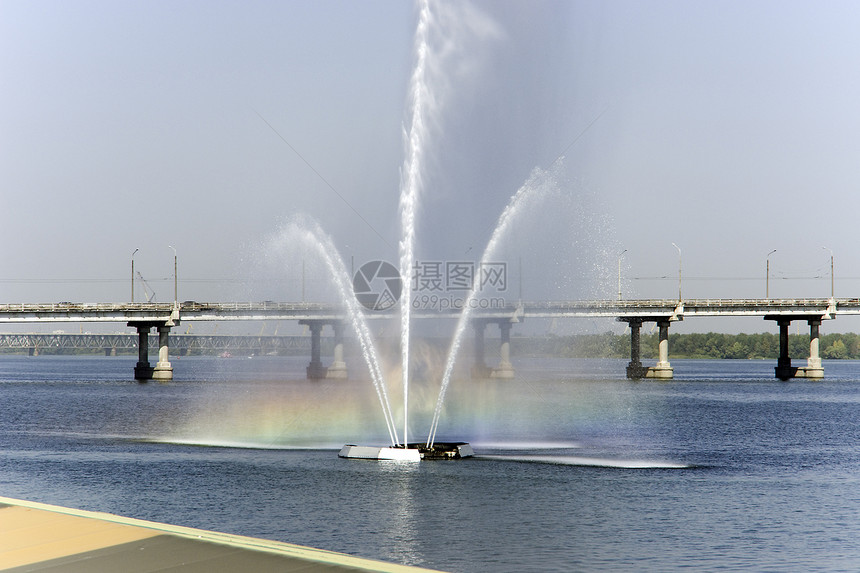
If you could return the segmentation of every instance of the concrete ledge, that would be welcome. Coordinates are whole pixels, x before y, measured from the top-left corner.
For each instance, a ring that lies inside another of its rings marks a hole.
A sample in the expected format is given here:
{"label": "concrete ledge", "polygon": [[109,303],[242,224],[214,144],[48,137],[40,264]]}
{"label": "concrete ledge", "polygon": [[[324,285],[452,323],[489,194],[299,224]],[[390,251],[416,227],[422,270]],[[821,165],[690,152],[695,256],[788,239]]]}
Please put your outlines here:
{"label": "concrete ledge", "polygon": [[795,377],[799,378],[816,379],[823,379],[824,375],[823,367],[799,367]]}
{"label": "concrete ledge", "polygon": [[320,380],[326,378],[328,369],[320,364],[311,363],[306,369],[306,378],[313,380]]}
{"label": "concrete ledge", "polygon": [[673,368],[670,366],[659,366],[647,367],[647,371],[645,377],[649,379],[659,379],[666,380],[673,379]]}
{"label": "concrete ledge", "polygon": [[648,373],[648,367],[643,366],[640,362],[636,364],[632,363],[627,365],[626,370],[626,375],[628,379],[638,380],[646,377]]}
{"label": "concrete ledge", "polygon": [[824,371],[822,367],[809,367],[777,366],[775,369],[775,377],[781,380],[786,381],[793,378],[820,380],[824,378]]}
{"label": "concrete ledge", "polygon": [[511,363],[502,363],[499,367],[491,369],[490,376],[493,379],[515,379],[515,371]]}
{"label": "concrete ledge", "polygon": [[348,380],[348,370],[345,362],[341,361],[337,361],[332,363],[326,370],[325,378],[329,379]]}
{"label": "concrete ledge", "polygon": [[431,570],[389,563],[291,544],[171,525],[8,498],[0,497],[0,570],[7,572],[39,571],[74,572],[122,571],[129,573],[163,571],[204,571],[214,573],[239,571],[270,572],[296,571],[311,572],[365,571],[372,572],[409,573]]}

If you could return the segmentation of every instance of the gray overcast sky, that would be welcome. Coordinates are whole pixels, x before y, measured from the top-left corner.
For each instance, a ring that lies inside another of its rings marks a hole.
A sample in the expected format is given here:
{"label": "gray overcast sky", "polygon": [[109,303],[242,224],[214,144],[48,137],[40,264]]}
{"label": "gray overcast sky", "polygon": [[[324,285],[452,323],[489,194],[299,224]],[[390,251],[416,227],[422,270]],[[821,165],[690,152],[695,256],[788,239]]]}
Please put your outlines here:
{"label": "gray overcast sky", "polygon": [[[614,297],[621,249],[625,297],[676,297],[679,246],[682,250],[685,298],[764,297],[766,256],[771,250],[771,297],[829,296],[830,248],[836,260],[836,296],[860,296],[860,252],[855,248],[860,182],[860,5],[855,2],[526,1],[443,4],[435,49],[451,51],[432,87],[441,107],[427,148],[427,183],[419,214],[418,257],[441,260],[477,259],[506,203],[536,167],[547,168],[565,151],[562,193],[524,212],[500,257],[520,268],[525,298]],[[172,299],[173,244],[179,256],[181,300],[295,299],[301,270],[292,262],[278,282],[265,263],[267,243],[295,213],[309,214],[326,229],[346,260],[397,259],[399,184],[417,10],[402,0],[256,2],[184,1],[0,1],[0,239],[0,302],[128,301],[131,252],[138,249],[134,264],[164,301]],[[684,330],[719,328],[719,324],[689,321]],[[742,327],[749,332],[773,329],[759,320]],[[828,330],[860,329],[850,318]]]}

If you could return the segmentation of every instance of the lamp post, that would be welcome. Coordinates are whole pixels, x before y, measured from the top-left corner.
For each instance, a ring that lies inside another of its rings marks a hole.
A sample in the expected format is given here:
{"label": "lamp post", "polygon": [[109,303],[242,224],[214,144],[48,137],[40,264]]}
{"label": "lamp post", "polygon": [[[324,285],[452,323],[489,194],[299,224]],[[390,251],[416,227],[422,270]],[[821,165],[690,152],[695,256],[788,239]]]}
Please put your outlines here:
{"label": "lamp post", "polygon": [[622,295],[621,274],[621,260],[623,256],[627,251],[627,249],[625,249],[618,254],[618,301],[622,300]]}
{"label": "lamp post", "polygon": [[673,241],[672,245],[678,250],[679,260],[679,268],[678,272],[679,282],[679,297],[678,295],[679,302],[682,301],[682,292],[681,288],[682,284],[682,266],[681,249]]}
{"label": "lamp post", "polygon": [[834,298],[835,294],[834,266],[834,258],[832,249],[825,246],[821,247],[826,250],[830,251],[830,257],[831,291],[831,298]]}
{"label": "lamp post", "polygon": [[134,258],[135,254],[140,250],[137,247],[133,252],[131,258],[131,302],[134,303]]}
{"label": "lamp post", "polygon": [[174,306],[178,308],[178,271],[177,252],[175,247],[168,245],[174,252]]}
{"label": "lamp post", "polygon": [[772,254],[776,252],[776,248],[770,252],[768,254],[766,258],[766,299],[770,300],[769,293],[769,258]]}

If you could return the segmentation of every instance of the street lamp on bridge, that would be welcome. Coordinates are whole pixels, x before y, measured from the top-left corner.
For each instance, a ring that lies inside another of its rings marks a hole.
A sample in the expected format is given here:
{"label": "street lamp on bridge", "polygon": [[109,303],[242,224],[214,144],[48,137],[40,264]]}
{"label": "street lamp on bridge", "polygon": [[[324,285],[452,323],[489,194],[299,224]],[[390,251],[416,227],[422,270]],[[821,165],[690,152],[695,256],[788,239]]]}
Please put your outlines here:
{"label": "street lamp on bridge", "polygon": [[823,246],[822,248],[826,250],[830,251],[830,263],[831,285],[831,298],[835,297],[834,266],[834,262],[833,251],[829,247]]}
{"label": "street lamp on bridge", "polygon": [[137,247],[133,252],[131,258],[131,302],[134,303],[134,258],[135,254],[140,250]]}
{"label": "street lamp on bridge", "polygon": [[622,300],[622,295],[621,274],[621,260],[623,256],[627,251],[627,249],[625,249],[618,254],[618,301]]}
{"label": "street lamp on bridge", "polygon": [[177,252],[175,247],[168,245],[174,252],[174,306],[178,308],[178,279],[177,266],[178,268],[177,259]]}
{"label": "street lamp on bridge", "polygon": [[682,266],[681,249],[673,241],[672,245],[678,250],[679,260],[679,268],[678,272],[679,282],[679,294],[678,298],[679,302],[682,301],[682,292],[681,288],[682,284]]}
{"label": "street lamp on bridge", "polygon": [[769,258],[772,254],[776,252],[776,249],[774,249],[770,252],[769,252],[766,258],[766,299],[768,300],[770,299],[769,294]]}

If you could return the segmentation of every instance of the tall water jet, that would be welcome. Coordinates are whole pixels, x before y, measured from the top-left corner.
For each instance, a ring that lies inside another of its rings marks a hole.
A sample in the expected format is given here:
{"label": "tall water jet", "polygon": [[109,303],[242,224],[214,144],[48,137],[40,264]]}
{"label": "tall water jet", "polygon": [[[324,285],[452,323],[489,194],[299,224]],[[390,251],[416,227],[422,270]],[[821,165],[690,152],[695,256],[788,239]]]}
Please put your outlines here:
{"label": "tall water jet", "polygon": [[[472,454],[468,444],[452,444],[444,451],[428,451],[426,444],[410,446],[408,439],[408,430],[412,289],[412,276],[415,257],[416,217],[427,174],[427,159],[438,118],[447,96],[451,95],[452,77],[468,81],[474,69],[471,65],[475,54],[464,48],[463,41],[471,37],[481,40],[497,35],[497,29],[490,21],[467,3],[434,4],[432,10],[430,0],[418,0],[418,19],[414,42],[414,65],[409,83],[407,116],[403,125],[404,159],[400,174],[400,209],[401,239],[399,243],[399,271],[404,283],[400,301],[401,372],[403,392],[403,450],[421,451],[421,457],[464,457]],[[341,452],[346,457],[378,457],[372,447],[346,446],[351,450]]]}
{"label": "tall water jet", "polygon": [[[511,198],[498,220],[480,260],[482,264],[493,260],[497,246],[512,222],[523,209],[530,203],[540,199],[550,190],[558,190],[557,179],[563,165],[563,158],[559,158],[547,171],[536,167],[526,182]],[[443,372],[441,385],[426,444],[431,449],[434,444],[440,415],[461,342],[474,306],[471,302],[476,300],[481,281],[475,281],[463,305],[449,350]]]}
{"label": "tall water jet", "polygon": [[406,150],[403,168],[401,172],[401,184],[400,205],[402,238],[399,244],[399,267],[404,286],[400,302],[401,324],[401,349],[404,410],[403,430],[404,444],[408,445],[408,399],[410,328],[412,289],[410,280],[414,258],[415,222],[417,206],[422,185],[422,179],[424,144],[427,138],[427,120],[429,92],[426,79],[428,50],[428,31],[430,20],[429,0],[422,0],[420,4],[419,17],[415,38],[415,66],[410,81],[409,91],[411,116],[408,125],[404,127],[404,138]]}

